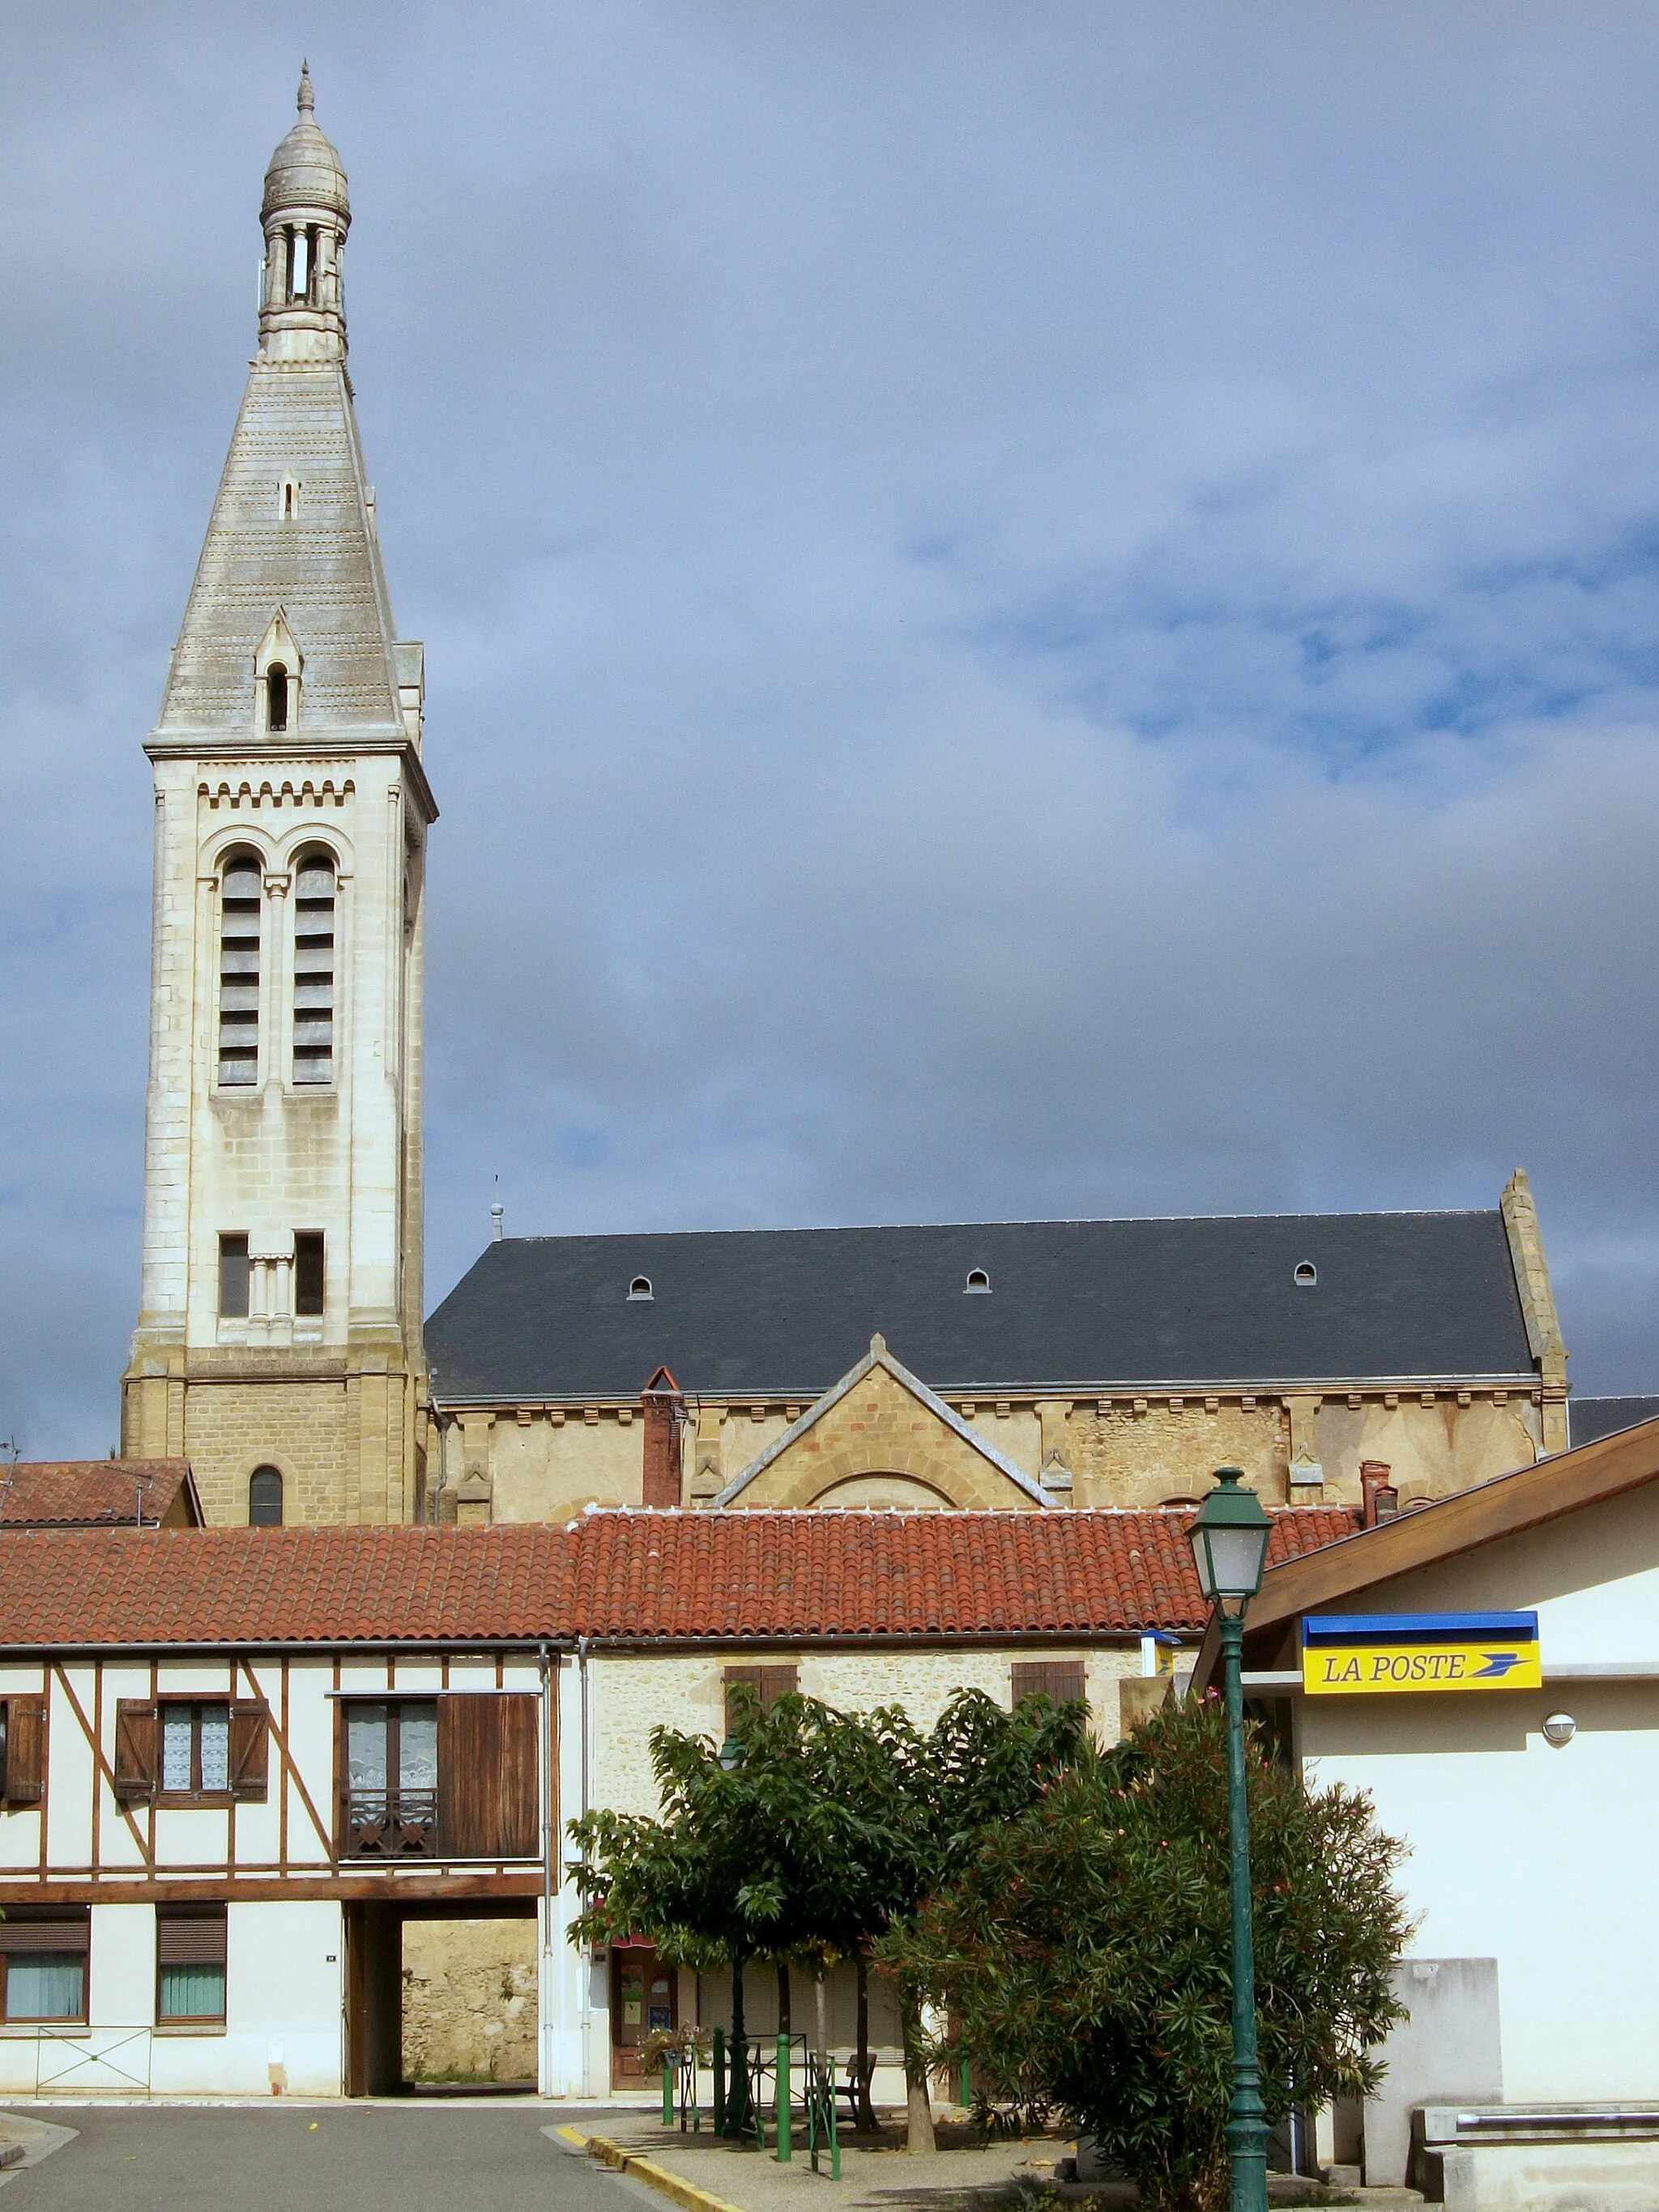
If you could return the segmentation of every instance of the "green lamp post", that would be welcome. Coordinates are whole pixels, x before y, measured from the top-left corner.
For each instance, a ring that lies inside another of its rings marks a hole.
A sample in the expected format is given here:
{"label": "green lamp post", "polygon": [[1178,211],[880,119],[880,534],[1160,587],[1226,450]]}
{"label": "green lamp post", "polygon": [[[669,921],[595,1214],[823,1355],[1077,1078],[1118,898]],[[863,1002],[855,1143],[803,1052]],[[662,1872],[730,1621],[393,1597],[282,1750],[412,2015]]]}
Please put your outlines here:
{"label": "green lamp post", "polygon": [[1200,1588],[1216,1612],[1223,1658],[1227,1736],[1231,1918],[1233,2086],[1226,2130],[1231,2153],[1231,2212],[1267,2212],[1266,2149],[1268,2132],[1261,2097],[1257,2049],[1242,1676],[1244,1613],[1261,1583],[1272,1524],[1255,1492],[1243,1486],[1241,1468],[1224,1466],[1193,1525],[1191,1540]]}

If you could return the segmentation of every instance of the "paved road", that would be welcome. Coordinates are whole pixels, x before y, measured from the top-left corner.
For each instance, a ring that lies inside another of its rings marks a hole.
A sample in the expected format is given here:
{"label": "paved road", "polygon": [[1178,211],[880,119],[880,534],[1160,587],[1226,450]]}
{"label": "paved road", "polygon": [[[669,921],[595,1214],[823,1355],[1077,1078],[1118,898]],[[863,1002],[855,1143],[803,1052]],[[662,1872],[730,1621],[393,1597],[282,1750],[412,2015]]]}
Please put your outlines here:
{"label": "paved road", "polygon": [[395,2108],[354,2104],[324,2110],[18,2108],[26,2117],[48,2118],[77,2131],[75,2140],[6,2180],[0,2199],[3,2212],[84,2212],[100,2205],[114,2212],[635,2212],[663,2203],[638,2185],[569,2154],[542,2130],[581,2116],[550,2106],[429,2106]]}

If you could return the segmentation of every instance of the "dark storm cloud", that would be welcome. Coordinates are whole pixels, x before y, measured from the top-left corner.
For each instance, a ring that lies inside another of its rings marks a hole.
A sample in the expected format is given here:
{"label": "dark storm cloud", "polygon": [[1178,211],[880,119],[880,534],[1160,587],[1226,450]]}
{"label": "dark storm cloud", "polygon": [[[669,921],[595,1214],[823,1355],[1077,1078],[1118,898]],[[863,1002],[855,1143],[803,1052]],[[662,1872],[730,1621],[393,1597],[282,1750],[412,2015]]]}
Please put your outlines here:
{"label": "dark storm cloud", "polygon": [[430,1273],[441,1291],[477,1246],[496,1170],[516,1229],[1490,1202],[1517,1160],[1534,1173],[1581,1389],[1659,1383],[1652,968],[1659,802],[1659,26],[1638,7],[1212,7],[615,4],[608,8],[67,8],[9,18],[2,41],[0,709],[5,817],[0,1420],[32,1451],[106,1449],[136,1288],[151,811],[142,754],[252,343],[258,179],[307,51],[355,200],[347,279],[359,404],[402,624],[428,644],[428,761],[441,800],[431,901]]}

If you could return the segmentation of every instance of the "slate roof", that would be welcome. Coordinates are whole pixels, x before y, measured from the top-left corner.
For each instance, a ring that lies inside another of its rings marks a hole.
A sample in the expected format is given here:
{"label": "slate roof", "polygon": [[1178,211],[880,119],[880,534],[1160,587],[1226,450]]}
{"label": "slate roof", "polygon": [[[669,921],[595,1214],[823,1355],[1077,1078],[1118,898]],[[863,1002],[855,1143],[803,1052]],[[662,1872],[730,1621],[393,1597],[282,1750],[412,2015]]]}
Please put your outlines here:
{"label": "slate roof", "polygon": [[1571,1446],[1585,1444],[1659,1416],[1659,1396],[1571,1397],[1568,1401],[1569,1437]]}
{"label": "slate roof", "polygon": [[182,1519],[198,1528],[204,1520],[186,1460],[103,1460],[72,1462],[20,1462],[7,1470],[0,1467],[0,1529],[57,1526],[133,1526],[141,1510],[144,1521],[153,1525],[162,1521],[184,1494]]}
{"label": "slate roof", "polygon": [[[967,1513],[622,1511],[590,1512],[566,1527],[213,1528],[192,1531],[82,1530],[21,1533],[0,1543],[0,1650],[434,1644],[571,1642],[579,1635],[640,1641],[745,1639],[791,1643],[826,1637],[1085,1636],[1200,1629],[1204,1617],[1186,1536],[1190,1514],[1138,1511]],[[1351,1510],[1282,1508],[1274,1513],[1271,1559],[1287,1559],[1353,1533],[1358,1516]]]}
{"label": "slate roof", "polygon": [[[1503,1218],[1493,1211],[1240,1217],[518,1238],[493,1243],[429,1318],[425,1335],[441,1402],[602,1400],[635,1397],[656,1366],[669,1365],[689,1395],[815,1399],[860,1358],[878,1330],[902,1362],[941,1393],[1050,1389],[1061,1395],[1137,1386],[1534,1376]],[[969,1270],[989,1274],[989,1296],[963,1291]],[[1315,1288],[1297,1287],[1293,1271],[1306,1260],[1318,1271]],[[643,1274],[653,1285],[650,1299],[629,1299],[629,1282]]]}

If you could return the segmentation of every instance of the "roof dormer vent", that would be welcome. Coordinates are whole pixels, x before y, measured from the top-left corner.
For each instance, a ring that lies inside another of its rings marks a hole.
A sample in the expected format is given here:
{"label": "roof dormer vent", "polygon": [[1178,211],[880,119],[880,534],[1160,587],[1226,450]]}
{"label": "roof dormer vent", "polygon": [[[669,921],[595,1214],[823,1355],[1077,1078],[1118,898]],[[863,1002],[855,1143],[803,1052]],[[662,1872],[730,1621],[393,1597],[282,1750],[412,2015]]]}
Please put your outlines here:
{"label": "roof dormer vent", "polygon": [[974,1268],[968,1273],[964,1285],[964,1294],[988,1294],[992,1287],[988,1271],[981,1268]]}
{"label": "roof dormer vent", "polygon": [[1301,1288],[1310,1288],[1317,1285],[1317,1272],[1316,1265],[1312,1261],[1304,1260],[1296,1265],[1293,1274],[1293,1280],[1296,1286]]}
{"label": "roof dormer vent", "polygon": [[654,1295],[652,1283],[649,1278],[644,1275],[637,1275],[630,1284],[627,1297],[631,1301],[651,1301]]}

